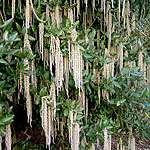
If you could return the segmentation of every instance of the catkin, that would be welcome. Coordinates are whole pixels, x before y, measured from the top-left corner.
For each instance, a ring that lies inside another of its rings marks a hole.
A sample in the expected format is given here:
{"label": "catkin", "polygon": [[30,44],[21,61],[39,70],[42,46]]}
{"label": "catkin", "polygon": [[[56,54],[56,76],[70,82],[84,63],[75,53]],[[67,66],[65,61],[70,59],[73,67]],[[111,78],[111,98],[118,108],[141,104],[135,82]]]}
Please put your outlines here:
{"label": "catkin", "polygon": [[[32,117],[32,105],[31,98],[29,90],[30,83],[29,82],[29,75],[24,74],[24,91],[26,99],[26,106],[27,110],[28,124],[29,122],[31,127]],[[27,58],[25,58],[24,61],[24,66],[26,66],[26,70],[29,71],[29,63]]]}
{"label": "catkin", "polygon": [[49,18],[50,11],[49,10],[49,6],[50,5],[46,4],[46,18]]}
{"label": "catkin", "polygon": [[51,34],[50,41],[50,55],[49,57],[50,61],[49,59],[50,66],[50,70],[52,76],[53,74],[52,69],[52,65],[54,65],[55,57],[55,49],[56,51],[55,40],[56,40],[53,34]]}
{"label": "catkin", "polygon": [[132,16],[132,29],[134,30],[136,26],[135,23],[135,13],[133,11]]}
{"label": "catkin", "polygon": [[12,0],[12,18],[14,18],[15,10],[15,0]]}
{"label": "catkin", "polygon": [[111,150],[111,135],[109,135],[108,142],[108,150]]}
{"label": "catkin", "polygon": [[55,88],[55,84],[53,83],[51,84],[51,88],[50,92],[52,104],[54,108],[52,114],[52,119],[55,120],[56,116],[56,97]]}
{"label": "catkin", "polygon": [[86,140],[86,136],[84,135],[81,141],[81,144],[83,148],[85,148],[87,143]]}
{"label": "catkin", "polygon": [[7,149],[7,150],[11,150],[11,145],[12,141],[11,136],[11,128],[10,124],[8,125],[6,125],[6,131],[5,138],[5,142]]}
{"label": "catkin", "polygon": [[59,6],[57,5],[55,9],[55,19],[57,22],[57,28],[61,27],[60,26],[60,17]]}
{"label": "catkin", "polygon": [[118,14],[119,26],[120,28],[120,19],[121,7],[121,0],[119,0],[118,6],[119,4],[118,9]]}
{"label": "catkin", "polygon": [[95,146],[92,142],[91,148],[90,146],[90,150],[95,150]]}
{"label": "catkin", "polygon": [[55,60],[55,66],[56,76],[55,74],[56,80],[57,92],[57,96],[58,94],[61,89],[63,85],[63,79],[64,81],[63,76],[63,57],[62,53],[60,49],[60,41],[58,37],[56,39],[56,45]]}
{"label": "catkin", "polygon": [[30,10],[30,5],[29,0],[26,0],[26,6],[25,15],[26,29],[26,34],[28,31],[30,18],[30,12],[29,14]]}
{"label": "catkin", "polygon": [[108,23],[108,38],[109,36],[108,41],[108,48],[110,51],[111,45],[111,35],[112,21],[112,15],[110,11],[109,10]]}
{"label": "catkin", "polygon": [[43,42],[44,30],[44,24],[43,23],[39,23],[39,40],[40,52],[42,56],[42,62],[43,60],[44,53],[43,51],[44,47],[43,49],[43,44],[44,40]]}
{"label": "catkin", "polygon": [[104,132],[104,150],[108,150],[108,138],[107,129],[105,127]]}
{"label": "catkin", "polygon": [[79,150],[79,141],[80,135],[79,134],[80,130],[79,125],[78,123],[74,123],[72,136],[73,136],[72,150]]}
{"label": "catkin", "polygon": [[118,53],[119,55],[119,59],[120,65],[119,63],[120,67],[120,72],[122,70],[123,66],[123,47],[122,43],[120,43],[119,47],[118,51],[119,49]]}
{"label": "catkin", "polygon": [[93,13],[94,13],[95,7],[95,0],[93,0],[92,5],[93,9]]}
{"label": "catkin", "polygon": [[129,36],[131,32],[130,27],[129,14],[130,16],[130,6],[129,8],[130,4],[129,6],[129,0],[127,2],[126,16],[127,14],[127,31]]}
{"label": "catkin", "polygon": [[77,0],[77,18],[79,18],[80,10],[80,0]]}
{"label": "catkin", "polygon": [[[79,89],[79,93],[80,95],[80,90],[82,86],[82,67],[83,69],[82,64],[83,66],[82,60],[83,62],[82,57],[82,52],[80,51],[79,44],[72,44],[71,58],[73,71],[74,79],[75,83],[75,87]],[[77,33],[75,29],[73,29],[72,32],[71,37],[73,42],[75,42],[77,37]]]}

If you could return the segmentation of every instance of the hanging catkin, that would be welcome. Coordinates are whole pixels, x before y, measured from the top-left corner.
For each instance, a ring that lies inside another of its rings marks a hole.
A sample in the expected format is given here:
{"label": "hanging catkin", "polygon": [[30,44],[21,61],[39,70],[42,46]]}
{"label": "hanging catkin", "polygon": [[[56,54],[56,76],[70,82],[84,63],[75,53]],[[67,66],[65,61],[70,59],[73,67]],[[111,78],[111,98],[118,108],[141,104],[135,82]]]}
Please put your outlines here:
{"label": "hanging catkin", "polygon": [[140,71],[143,71],[143,55],[141,51],[140,50],[138,57],[138,66],[140,69]]}
{"label": "hanging catkin", "polygon": [[125,1],[127,0],[123,0],[123,4],[122,13],[122,17],[126,16],[125,15]]}
{"label": "hanging catkin", "polygon": [[126,2],[127,7],[126,11],[127,21],[127,30],[129,36],[131,32],[130,27],[129,14],[130,16],[130,7],[129,0],[127,0],[127,4]]}
{"label": "hanging catkin", "polygon": [[21,94],[22,90],[22,72],[20,70],[20,74],[18,75],[20,75],[19,82],[19,91]]}
{"label": "hanging catkin", "polygon": [[46,144],[48,145],[49,149],[50,150],[51,140],[51,111],[50,107],[46,108],[48,109],[48,115],[47,113],[48,119],[48,124],[47,131],[48,129],[47,134],[48,134],[47,136],[48,140],[47,138],[47,143]]}
{"label": "hanging catkin", "polygon": [[69,128],[69,142],[72,143],[72,139],[73,125],[73,111],[71,110],[70,109],[69,114],[70,124],[68,128]]}
{"label": "hanging catkin", "polygon": [[15,10],[15,0],[12,0],[12,18],[14,18]]}
{"label": "hanging catkin", "polygon": [[40,52],[42,56],[42,62],[43,60],[44,53],[43,50],[43,43],[44,29],[44,24],[43,23],[39,23],[39,40]]}
{"label": "hanging catkin", "polygon": [[[79,93],[80,95],[80,90],[82,86],[82,67],[83,69],[82,64],[83,64],[82,61],[82,52],[80,51],[79,44],[72,44],[71,58],[72,62],[73,74],[74,75],[75,87],[79,89]],[[75,29],[73,29],[72,32],[71,36],[72,40],[72,42],[75,42],[77,37],[77,33]]]}
{"label": "hanging catkin", "polygon": [[28,31],[30,18],[30,13],[29,15],[30,9],[30,7],[29,0],[26,0],[26,6],[25,15],[26,29],[26,34]]}
{"label": "hanging catkin", "polygon": [[94,2],[92,2],[93,12],[94,14],[95,6],[95,0],[91,0]]}
{"label": "hanging catkin", "polygon": [[22,13],[21,2],[21,0],[18,0],[18,6],[20,11],[20,15]]}
{"label": "hanging catkin", "polygon": [[124,149],[123,148],[122,139],[120,137],[120,150]]}
{"label": "hanging catkin", "polygon": [[92,142],[91,148],[90,146],[90,150],[95,150],[95,146]]}
{"label": "hanging catkin", "polygon": [[57,5],[55,9],[55,19],[57,23],[57,28],[61,27],[60,26],[60,17],[59,6]]}
{"label": "hanging catkin", "polygon": [[55,42],[55,38],[53,34],[51,34],[50,41],[50,55],[49,57],[50,61],[49,59],[50,66],[50,70],[52,76],[53,74],[52,69],[52,65],[54,65],[55,55],[55,48],[56,50]]}
{"label": "hanging catkin", "polygon": [[132,12],[132,29],[134,30],[136,26],[135,23],[135,14],[136,13]]}
{"label": "hanging catkin", "polygon": [[119,0],[118,7],[118,14],[119,26],[120,28],[120,16],[121,10],[121,6],[120,1],[122,0]]}
{"label": "hanging catkin", "polygon": [[120,71],[122,70],[123,66],[123,46],[121,42],[118,49],[119,59]]}
{"label": "hanging catkin", "polygon": [[[29,90],[30,83],[29,82],[29,75],[24,74],[24,92],[26,99],[26,104],[27,112],[28,124],[29,122],[31,127],[32,117],[32,105],[31,98]],[[24,66],[26,66],[26,69],[24,70],[29,71],[29,63],[27,58],[25,58],[24,61]]]}
{"label": "hanging catkin", "polygon": [[46,4],[46,17],[48,20],[50,12],[49,10],[49,6],[50,5]]}
{"label": "hanging catkin", "polygon": [[86,8],[85,9],[87,13],[88,1],[89,0],[85,0],[85,4]]}
{"label": "hanging catkin", "polygon": [[56,39],[56,45],[55,60],[55,69],[56,75],[55,73],[56,80],[57,92],[57,96],[59,92],[60,91],[63,84],[63,57],[62,53],[60,49],[60,41],[58,37]]}
{"label": "hanging catkin", "polygon": [[109,135],[108,142],[108,150],[111,150],[111,135]]}
{"label": "hanging catkin", "polygon": [[68,17],[70,20],[72,25],[74,23],[73,12],[73,11],[70,7],[68,10]]}
{"label": "hanging catkin", "polygon": [[51,85],[51,88],[50,92],[52,104],[54,108],[52,112],[52,120],[55,120],[56,116],[56,97],[55,88],[55,84],[53,82]]}
{"label": "hanging catkin", "polygon": [[114,0],[111,0],[112,5],[112,9],[114,6]]}
{"label": "hanging catkin", "polygon": [[79,150],[79,143],[80,135],[79,134],[80,130],[79,125],[76,121],[76,123],[74,123],[73,128],[73,134],[72,132],[73,139],[72,144],[71,147],[72,145],[72,150]]}
{"label": "hanging catkin", "polygon": [[104,132],[104,150],[108,150],[108,138],[107,129],[105,127]]}
{"label": "hanging catkin", "polygon": [[86,136],[84,135],[81,141],[81,145],[84,149],[85,148],[87,143],[86,140]]}
{"label": "hanging catkin", "polygon": [[12,141],[11,136],[11,128],[10,124],[8,125],[6,125],[6,131],[5,138],[5,142],[7,149],[7,150],[11,150],[11,145]]}
{"label": "hanging catkin", "polygon": [[80,10],[80,0],[76,0],[77,2],[77,18],[79,18]]}
{"label": "hanging catkin", "polygon": [[111,35],[112,21],[112,16],[111,11],[109,11],[108,22],[108,38],[109,36],[108,41],[108,48],[110,51],[111,45]]}
{"label": "hanging catkin", "polygon": [[68,85],[69,83],[69,66],[68,57],[65,57],[64,60],[64,66],[65,80],[65,88],[67,96],[69,97]]}

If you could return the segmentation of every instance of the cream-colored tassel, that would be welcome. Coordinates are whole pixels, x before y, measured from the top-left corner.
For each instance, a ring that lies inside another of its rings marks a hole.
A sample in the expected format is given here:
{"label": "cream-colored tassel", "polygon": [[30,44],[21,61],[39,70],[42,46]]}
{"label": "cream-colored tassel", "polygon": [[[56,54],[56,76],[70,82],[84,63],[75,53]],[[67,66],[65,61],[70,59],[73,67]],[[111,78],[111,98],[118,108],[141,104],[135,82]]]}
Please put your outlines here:
{"label": "cream-colored tassel", "polygon": [[79,18],[80,10],[80,0],[77,0],[77,18]]}
{"label": "cream-colored tassel", "polygon": [[12,0],[12,18],[14,18],[15,10],[15,0]]}
{"label": "cream-colored tassel", "polygon": [[[27,110],[28,124],[29,122],[31,127],[32,117],[32,105],[30,93],[29,88],[30,85],[29,80],[29,76],[25,74],[24,75],[24,91],[26,99],[26,106]],[[24,66],[26,66],[26,70],[29,71],[29,63],[27,58],[25,58],[24,61]]]}
{"label": "cream-colored tassel", "polygon": [[69,115],[70,122],[69,129],[69,142],[72,143],[72,139],[73,127],[73,112],[74,111],[70,110]]}
{"label": "cream-colored tassel", "polygon": [[43,50],[44,49],[43,46],[44,39],[43,41],[44,31],[44,24],[43,23],[39,23],[39,42],[40,48],[40,52],[42,56],[42,62],[43,60],[44,53]]}
{"label": "cream-colored tassel", "polygon": [[49,6],[50,5],[46,4],[46,18],[49,18],[50,11],[49,10]]}
{"label": "cream-colored tassel", "polygon": [[19,87],[20,87],[19,91],[21,94],[22,88],[22,72],[20,70],[20,74],[19,83]]}
{"label": "cream-colored tassel", "polygon": [[55,18],[57,22],[57,28],[61,27],[60,26],[60,17],[59,6],[57,5],[55,9]]}
{"label": "cream-colored tassel", "polygon": [[134,30],[136,26],[135,21],[135,13],[133,11],[132,16],[132,29]]}
{"label": "cream-colored tassel", "polygon": [[107,129],[105,127],[104,132],[104,150],[108,150],[108,138]]}
{"label": "cream-colored tassel", "polygon": [[69,82],[69,66],[68,57],[65,57],[64,60],[64,66],[65,80],[65,87],[67,96],[69,96],[68,86]]}
{"label": "cream-colored tassel", "polygon": [[63,79],[64,81],[63,76],[63,57],[62,53],[60,49],[60,41],[58,37],[56,39],[56,45],[55,60],[55,64],[56,78],[57,93],[58,96],[58,94],[61,89],[63,84]]}
{"label": "cream-colored tassel", "polygon": [[91,148],[90,146],[90,150],[95,150],[95,146],[92,142]]}
{"label": "cream-colored tassel", "polygon": [[120,28],[120,19],[121,7],[121,0],[119,0],[118,6],[119,4],[118,9],[118,14],[119,26]]}
{"label": "cream-colored tassel", "polygon": [[122,43],[120,43],[119,47],[118,51],[119,49],[118,53],[119,55],[120,67],[120,72],[122,70],[123,66],[123,47]]}
{"label": "cream-colored tassel", "polygon": [[131,150],[135,150],[135,139],[132,135],[131,144]]}
{"label": "cream-colored tassel", "polygon": [[130,27],[129,14],[130,16],[130,6],[129,8],[130,4],[129,6],[129,0],[127,0],[127,8],[126,12],[127,18],[127,31],[129,36],[131,32]]}
{"label": "cream-colored tassel", "polygon": [[95,6],[95,0],[93,0],[92,6],[93,8],[93,12],[94,14]]}
{"label": "cream-colored tassel", "polygon": [[54,108],[53,111],[52,115],[52,119],[55,120],[56,116],[56,98],[55,85],[53,82],[51,85],[51,91],[50,92],[52,104]]}
{"label": "cream-colored tassel", "polygon": [[109,36],[108,41],[108,48],[110,51],[111,45],[111,35],[112,21],[112,15],[110,11],[109,10],[109,14],[108,18],[109,16],[108,21],[108,38]]}
{"label": "cream-colored tassel", "polygon": [[21,2],[21,0],[18,0],[18,6],[20,11],[20,15],[22,13]]}
{"label": "cream-colored tassel", "polygon": [[25,14],[26,28],[26,34],[28,31],[30,18],[30,12],[29,14],[30,10],[30,7],[29,0],[26,0],[26,7]]}
{"label": "cream-colored tassel", "polygon": [[[71,55],[72,59],[71,57],[73,70],[75,85],[75,87],[79,89],[79,93],[80,95],[80,91],[82,87],[82,67],[83,69],[82,64],[83,64],[82,61],[83,61],[82,58],[82,52],[80,51],[79,44],[76,44],[72,45],[72,50],[71,54],[72,53]],[[73,42],[75,42],[77,37],[77,33],[75,29],[73,29],[72,32],[71,37]]]}
{"label": "cream-colored tassel", "polygon": [[6,133],[5,138],[5,142],[7,149],[7,150],[11,150],[11,145],[12,141],[11,136],[11,128],[10,124],[6,126]]}
{"label": "cream-colored tassel", "polygon": [[81,144],[83,148],[85,148],[87,143],[86,140],[86,136],[84,135],[81,141]]}
{"label": "cream-colored tassel", "polygon": [[111,150],[111,135],[109,135],[108,142],[108,150]]}
{"label": "cream-colored tassel", "polygon": [[72,150],[79,150],[79,141],[80,137],[79,132],[80,134],[80,128],[78,123],[74,123],[73,128],[73,134],[72,135],[73,137]]}
{"label": "cream-colored tassel", "polygon": [[125,1],[127,0],[123,0],[123,4],[122,15],[123,17],[125,14]]}

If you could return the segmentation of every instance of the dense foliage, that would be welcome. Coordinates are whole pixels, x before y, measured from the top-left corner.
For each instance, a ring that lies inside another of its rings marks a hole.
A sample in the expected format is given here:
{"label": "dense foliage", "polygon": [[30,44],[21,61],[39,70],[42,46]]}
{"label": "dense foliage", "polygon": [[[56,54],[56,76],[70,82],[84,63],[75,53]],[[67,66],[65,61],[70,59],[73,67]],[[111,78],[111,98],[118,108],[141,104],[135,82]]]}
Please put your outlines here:
{"label": "dense foliage", "polygon": [[[15,148],[17,141],[11,142],[11,137],[24,130],[24,125],[32,127],[41,124],[45,133],[47,147],[51,145],[51,149],[66,148],[74,150],[81,149],[91,149],[102,147],[104,142],[104,149],[110,148],[111,135],[115,135],[117,141],[120,145],[120,150],[124,141],[124,136],[128,134],[131,141],[134,140],[134,135],[138,134],[147,138],[150,136],[150,86],[149,31],[150,16],[149,9],[150,5],[148,1],[120,0],[101,0],[84,1],[76,0],[26,0],[20,1],[0,0],[0,101],[0,126],[1,136],[0,141],[5,138],[7,149],[11,149],[10,143],[13,143],[12,148]],[[18,113],[19,108],[23,109],[27,115],[22,116],[20,120],[12,121]],[[11,135],[9,126],[13,124],[13,131]],[[127,144],[133,149],[132,142]],[[29,123],[25,125],[23,120]]]}

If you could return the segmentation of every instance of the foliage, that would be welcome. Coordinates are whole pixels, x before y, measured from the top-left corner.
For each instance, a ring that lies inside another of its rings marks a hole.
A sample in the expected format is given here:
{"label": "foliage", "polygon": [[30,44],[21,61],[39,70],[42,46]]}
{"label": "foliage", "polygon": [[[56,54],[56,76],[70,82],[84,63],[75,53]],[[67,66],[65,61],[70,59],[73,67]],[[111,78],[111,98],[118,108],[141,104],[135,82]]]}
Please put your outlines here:
{"label": "foliage", "polygon": [[[35,11],[31,11],[32,13],[30,23],[30,27],[26,29],[25,22],[25,9],[26,1],[20,1],[22,8],[16,2],[15,16],[11,19],[12,8],[8,5],[8,1],[4,4],[0,0],[0,7],[2,11],[5,7],[4,13],[0,11],[1,15],[0,20],[0,77],[0,127],[1,135],[5,136],[5,128],[7,124],[12,124],[14,115],[12,109],[19,105],[19,101],[25,104],[27,100],[25,94],[25,83],[22,84],[23,88],[20,92],[21,81],[24,82],[25,74],[29,77],[36,76],[36,83],[32,83],[30,78],[29,90],[32,100],[33,114],[36,118],[33,117],[33,125],[41,123],[41,120],[38,115],[43,111],[37,111],[37,107],[42,109],[42,98],[44,97],[49,101],[48,105],[53,111],[56,109],[56,120],[58,119],[55,133],[56,139],[63,137],[67,143],[64,142],[62,148],[71,146],[68,142],[69,134],[68,127],[71,123],[70,116],[70,111],[77,115],[75,120],[80,126],[80,142],[85,136],[87,141],[86,145],[86,149],[90,148],[92,144],[97,145],[97,139],[103,143],[104,141],[104,136],[103,132],[106,127],[108,134],[117,136],[118,141],[126,134],[130,133],[131,126],[134,135],[139,134],[148,138],[150,135],[150,96],[149,49],[149,26],[146,25],[149,23],[149,5],[148,1],[144,1],[144,5],[139,1],[130,1],[130,28],[132,32],[128,33],[127,25],[126,21],[124,26],[124,21],[122,16],[119,24],[117,13],[118,1],[114,1],[114,7],[111,6],[111,1],[107,1],[106,6],[110,4],[109,12],[112,12],[112,27],[110,34],[107,27],[108,22],[105,22],[104,9],[96,0],[95,8],[91,2],[88,3],[87,13],[83,2],[80,2],[81,6],[79,16],[75,15],[75,19],[73,25],[66,12],[70,9],[74,9],[78,8],[78,4],[74,3],[70,4],[70,1],[51,0],[50,2],[42,0],[33,0]],[[82,90],[76,87],[76,83],[74,79],[74,70],[69,71],[68,82],[66,81],[65,70],[63,75],[64,79],[61,89],[56,96],[56,108],[53,104],[51,90],[52,83],[55,83],[55,91],[57,94],[56,63],[54,61],[50,70],[50,50],[52,43],[49,41],[52,35],[60,39],[60,48],[63,56],[63,60],[69,56],[69,46],[68,41],[72,39],[72,31],[74,28],[77,32],[77,37],[74,42],[80,49],[84,63],[82,73],[83,82],[82,83]],[[40,24],[42,21],[44,25],[44,53],[40,48]],[[57,4],[59,7],[59,11],[62,13],[60,27],[58,27],[58,20],[52,18]],[[33,55],[30,53],[29,48],[24,47],[24,39],[26,32],[28,35],[28,39],[30,43]],[[121,59],[118,52],[121,43],[123,47],[123,65],[121,69]],[[114,74],[110,71],[105,75],[104,70],[108,68],[114,62]],[[136,28],[133,28],[131,16],[134,12],[136,16]],[[64,123],[64,132],[59,130],[59,122]],[[23,64],[26,57],[29,62],[30,69]],[[52,141],[52,149],[55,143],[61,146],[59,141]],[[107,53],[110,37],[111,36],[110,50],[108,55]],[[25,142],[24,147],[28,147],[32,143]],[[140,52],[142,55],[142,69],[140,63]],[[48,18],[46,15],[46,7],[48,7],[49,13]],[[33,61],[36,69],[32,70],[32,63]],[[90,17],[91,9],[95,9],[93,13]],[[83,20],[85,11],[87,20]],[[121,8],[124,7],[123,1],[121,1]],[[84,97],[84,101],[82,100],[80,94]],[[84,149],[82,144],[79,149]],[[66,84],[68,84],[68,94],[67,91]],[[100,36],[98,38],[98,32],[100,32]],[[125,52],[129,53],[126,56]],[[117,50],[112,51],[113,48]],[[32,146],[31,149],[36,147]],[[106,12],[108,16],[110,14]],[[82,95],[84,91],[84,96]]]}

